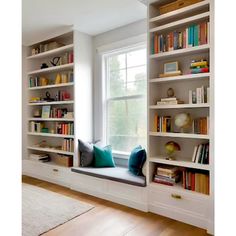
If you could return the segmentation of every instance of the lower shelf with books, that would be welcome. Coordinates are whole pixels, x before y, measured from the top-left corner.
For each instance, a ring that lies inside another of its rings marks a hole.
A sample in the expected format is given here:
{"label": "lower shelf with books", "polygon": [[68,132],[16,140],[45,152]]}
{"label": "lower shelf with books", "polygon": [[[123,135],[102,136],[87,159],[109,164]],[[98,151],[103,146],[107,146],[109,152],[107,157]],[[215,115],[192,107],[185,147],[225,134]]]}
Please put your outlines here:
{"label": "lower shelf with books", "polygon": [[151,164],[152,166],[152,172],[150,172],[150,182],[154,184],[167,185],[165,186],[175,187],[177,186],[182,188],[182,189],[200,193],[202,194],[209,195],[210,190],[209,187],[209,171],[205,170],[196,169],[176,166],[170,165],[161,164],[159,163],[149,163],[149,165]]}

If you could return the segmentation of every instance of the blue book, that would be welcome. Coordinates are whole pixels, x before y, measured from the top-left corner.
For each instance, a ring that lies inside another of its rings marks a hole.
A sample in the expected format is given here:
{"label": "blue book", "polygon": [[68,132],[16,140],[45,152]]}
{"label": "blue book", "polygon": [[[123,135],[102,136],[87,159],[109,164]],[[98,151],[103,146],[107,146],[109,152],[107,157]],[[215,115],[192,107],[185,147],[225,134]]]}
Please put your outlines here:
{"label": "blue book", "polygon": [[178,49],[178,34],[175,30],[174,35],[173,44],[174,50]]}
{"label": "blue book", "polygon": [[198,46],[199,44],[199,26],[198,25],[194,25],[193,28],[194,32],[193,33],[193,40],[194,38],[193,46]]}

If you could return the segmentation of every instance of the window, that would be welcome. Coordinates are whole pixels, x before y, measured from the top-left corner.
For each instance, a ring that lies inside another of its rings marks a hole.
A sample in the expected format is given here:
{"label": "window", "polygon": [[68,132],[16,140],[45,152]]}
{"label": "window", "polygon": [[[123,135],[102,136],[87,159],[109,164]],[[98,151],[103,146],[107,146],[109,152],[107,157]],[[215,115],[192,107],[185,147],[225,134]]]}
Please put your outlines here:
{"label": "window", "polygon": [[147,79],[146,70],[146,48],[144,47],[138,47],[117,53],[108,54],[104,56],[105,67],[106,101],[106,121],[105,123],[106,143],[111,144],[114,152],[123,153],[130,152],[132,148],[133,148],[139,144],[146,148],[146,125],[147,121],[146,102],[146,77]]}

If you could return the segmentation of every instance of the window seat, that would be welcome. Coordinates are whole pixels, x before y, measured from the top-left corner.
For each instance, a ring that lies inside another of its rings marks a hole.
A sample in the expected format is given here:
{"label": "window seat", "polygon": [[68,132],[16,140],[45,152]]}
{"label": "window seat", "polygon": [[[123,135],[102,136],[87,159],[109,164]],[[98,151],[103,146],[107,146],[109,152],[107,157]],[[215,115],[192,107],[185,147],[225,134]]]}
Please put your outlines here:
{"label": "window seat", "polygon": [[97,168],[91,167],[72,167],[71,169],[72,171],[77,173],[91,176],[99,178],[106,179],[132,185],[141,187],[145,187],[146,185],[146,178],[143,176],[138,176],[134,175],[130,172],[129,172],[128,168],[120,167]]}

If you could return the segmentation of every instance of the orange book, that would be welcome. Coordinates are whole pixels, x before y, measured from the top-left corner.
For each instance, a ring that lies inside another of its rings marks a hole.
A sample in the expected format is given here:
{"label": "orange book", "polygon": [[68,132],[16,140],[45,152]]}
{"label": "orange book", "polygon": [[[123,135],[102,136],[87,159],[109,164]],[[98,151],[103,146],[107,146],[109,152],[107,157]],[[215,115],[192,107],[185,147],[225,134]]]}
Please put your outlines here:
{"label": "orange book", "polygon": [[166,117],[163,117],[162,128],[162,132],[166,132]]}

